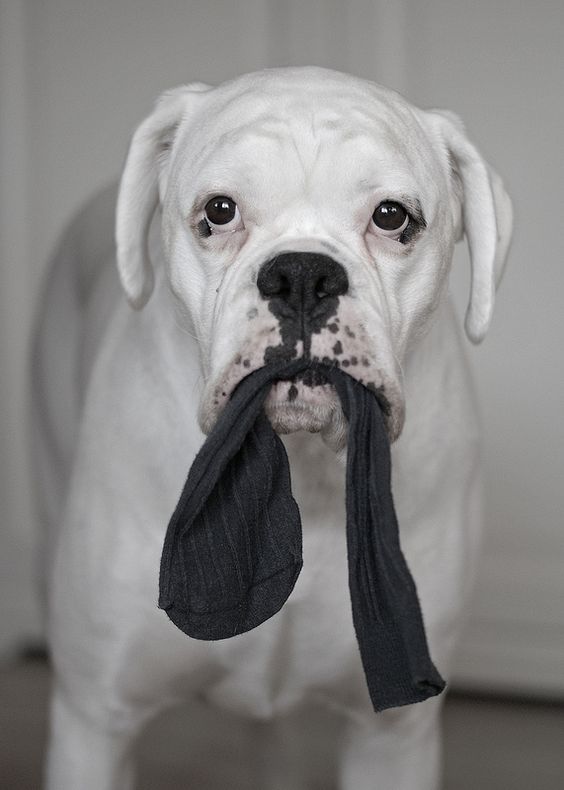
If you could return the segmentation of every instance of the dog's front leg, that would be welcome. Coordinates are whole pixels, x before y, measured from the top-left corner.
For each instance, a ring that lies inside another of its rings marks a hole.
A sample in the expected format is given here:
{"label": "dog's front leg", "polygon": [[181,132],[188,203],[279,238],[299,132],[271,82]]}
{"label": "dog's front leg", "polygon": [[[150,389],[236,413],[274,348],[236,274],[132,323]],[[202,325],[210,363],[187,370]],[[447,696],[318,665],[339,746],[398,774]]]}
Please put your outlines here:
{"label": "dog's front leg", "polygon": [[51,706],[50,741],[48,750],[45,783],[46,790],[130,790],[134,787],[133,766],[130,755],[130,748],[133,738],[137,733],[137,727],[112,727],[108,721],[102,721],[95,711],[87,712],[79,708],[62,689],[56,686],[53,692]]}
{"label": "dog's front leg", "polygon": [[437,790],[440,786],[441,761],[440,724],[440,701],[435,699],[414,705],[377,714],[361,721],[351,720],[347,727],[339,768],[339,790]]}
{"label": "dog's front leg", "polygon": [[[311,743],[312,733],[304,730],[304,713],[300,709],[300,714],[277,718],[263,726],[260,754],[261,790],[308,790],[311,786],[308,780],[311,775],[311,755],[306,745]],[[316,779],[321,779],[316,772]]]}

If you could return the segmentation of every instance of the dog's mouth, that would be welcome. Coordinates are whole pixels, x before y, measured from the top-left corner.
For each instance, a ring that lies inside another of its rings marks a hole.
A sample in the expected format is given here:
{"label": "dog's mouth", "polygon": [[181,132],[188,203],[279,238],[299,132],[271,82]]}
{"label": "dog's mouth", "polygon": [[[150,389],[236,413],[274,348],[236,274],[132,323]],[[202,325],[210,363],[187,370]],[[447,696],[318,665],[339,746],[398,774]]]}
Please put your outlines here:
{"label": "dog's mouth", "polygon": [[[274,381],[265,401],[265,411],[277,433],[290,433],[301,430],[324,433],[341,432],[345,423],[339,398],[333,386],[323,374],[323,367],[338,367],[374,393],[384,415],[390,440],[394,441],[400,434],[404,418],[404,400],[398,373],[389,354],[384,353],[385,343],[376,344],[355,315],[354,306],[343,299],[336,314],[310,336],[307,349],[303,340],[298,339],[285,344],[277,322],[264,306],[249,312],[249,330],[240,339],[237,352],[218,366],[216,373],[211,372],[200,404],[199,419],[203,433],[209,433],[235,388],[246,376],[265,366],[302,359],[313,364],[289,379]],[[371,353],[376,345],[379,354]]]}
{"label": "dog's mouth", "polygon": [[[323,372],[319,365],[339,367],[363,384],[375,394],[385,419],[390,440],[394,441],[401,431],[404,415],[402,394],[392,381],[380,377],[378,386],[370,377],[363,379],[366,370],[356,365],[345,365],[334,359],[311,357],[312,366],[289,378],[274,381],[264,403],[265,411],[274,429],[282,435],[302,430],[327,435],[340,435],[334,443],[341,445],[346,423],[339,398],[335,389]],[[245,357],[238,353],[212,390],[209,383],[200,405],[200,424],[205,434],[211,431],[220,413],[236,387],[246,376],[267,364],[264,359],[254,360],[254,354],[250,353]]]}
{"label": "dog's mouth", "polygon": [[318,369],[309,369],[287,380],[282,380],[274,382],[265,402],[265,411],[275,430],[282,434],[303,430],[314,432],[322,431],[341,414],[341,405],[334,388]]}
{"label": "dog's mouth", "polygon": [[[342,419],[341,404],[334,387],[327,379],[318,367],[311,367],[287,379],[275,380],[272,384],[264,404],[265,411],[275,430],[281,434],[292,433],[301,430],[312,432],[321,432],[336,420]],[[200,421],[203,432],[209,433],[228,399],[236,387],[245,377],[265,364],[251,364],[249,358],[237,354],[218,385],[214,387],[210,398],[204,393],[200,411]],[[243,361],[248,361],[249,365],[243,365]]]}

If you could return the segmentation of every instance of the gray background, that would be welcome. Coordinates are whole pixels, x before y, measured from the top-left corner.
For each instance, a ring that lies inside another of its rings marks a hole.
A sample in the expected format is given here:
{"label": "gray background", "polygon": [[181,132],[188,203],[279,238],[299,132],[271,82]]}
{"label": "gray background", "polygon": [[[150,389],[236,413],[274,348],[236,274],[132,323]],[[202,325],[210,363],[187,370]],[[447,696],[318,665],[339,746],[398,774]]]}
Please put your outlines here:
{"label": "gray background", "polygon": [[[504,0],[373,0],[239,0],[235,2],[181,0],[2,0],[0,7],[0,449],[1,455],[0,656],[40,632],[40,617],[32,583],[35,524],[30,499],[29,461],[25,451],[34,443],[26,419],[25,359],[33,313],[45,264],[64,225],[85,198],[119,174],[131,132],[163,89],[195,79],[213,83],[266,65],[317,64],[352,72],[398,89],[416,104],[450,108],[461,115],[473,139],[503,176],[516,206],[516,231],[507,275],[501,289],[492,329],[482,348],[468,348],[483,406],[487,484],[487,538],[474,602],[458,664],[459,686],[563,697],[564,693],[564,529],[563,428],[564,382],[562,366],[564,264],[561,219],[564,207],[562,169],[564,4],[558,0],[537,0],[533,3]],[[452,287],[461,309],[466,299],[468,263],[462,244],[457,252]]]}

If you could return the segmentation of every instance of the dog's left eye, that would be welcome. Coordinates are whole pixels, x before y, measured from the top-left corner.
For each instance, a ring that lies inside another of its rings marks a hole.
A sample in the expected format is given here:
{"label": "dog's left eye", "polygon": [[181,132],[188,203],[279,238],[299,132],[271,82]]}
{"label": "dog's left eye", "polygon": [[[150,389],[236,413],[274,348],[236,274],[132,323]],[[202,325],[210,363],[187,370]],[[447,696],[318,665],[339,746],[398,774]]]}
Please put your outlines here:
{"label": "dog's left eye", "polygon": [[388,236],[396,236],[401,234],[407,227],[410,220],[410,216],[404,206],[399,203],[391,201],[384,201],[378,205],[373,214],[372,221],[379,231]]}
{"label": "dog's left eye", "polygon": [[414,198],[408,202],[409,209],[401,202],[390,200],[385,200],[379,203],[373,213],[368,228],[370,234],[380,239],[388,239],[406,246],[427,226],[419,199]]}
{"label": "dog's left eye", "polygon": [[243,225],[238,206],[229,196],[215,196],[206,203],[204,210],[204,218],[199,224],[200,235],[207,236],[218,233],[230,232],[242,229]]}

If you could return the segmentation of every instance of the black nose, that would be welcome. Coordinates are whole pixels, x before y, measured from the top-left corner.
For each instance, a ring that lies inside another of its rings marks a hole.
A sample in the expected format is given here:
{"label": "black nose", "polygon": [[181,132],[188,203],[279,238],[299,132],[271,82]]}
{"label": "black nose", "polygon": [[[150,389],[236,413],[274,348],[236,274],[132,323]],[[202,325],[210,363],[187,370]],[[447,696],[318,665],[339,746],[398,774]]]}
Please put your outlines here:
{"label": "black nose", "polygon": [[[319,253],[299,252],[287,252],[277,256],[262,265],[257,278],[257,286],[260,293],[264,298],[269,300],[270,309],[280,318],[292,318],[316,324],[325,320],[336,312],[339,296],[347,293],[349,285],[347,275],[343,266],[328,256]],[[308,329],[315,331],[316,327],[312,326]]]}

